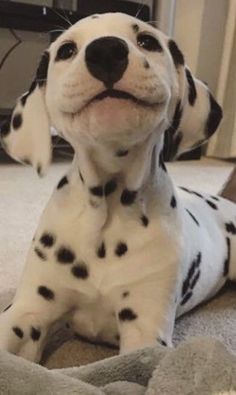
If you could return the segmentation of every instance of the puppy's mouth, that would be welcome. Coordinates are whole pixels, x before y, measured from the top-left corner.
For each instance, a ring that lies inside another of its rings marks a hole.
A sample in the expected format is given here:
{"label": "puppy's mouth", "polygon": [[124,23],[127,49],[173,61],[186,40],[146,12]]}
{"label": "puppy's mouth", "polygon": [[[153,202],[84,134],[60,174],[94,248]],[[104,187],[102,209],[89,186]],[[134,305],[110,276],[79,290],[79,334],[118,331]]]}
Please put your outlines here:
{"label": "puppy's mouth", "polygon": [[89,100],[82,108],[75,112],[69,114],[73,116],[78,115],[82,112],[93,103],[100,102],[108,98],[112,98],[126,100],[140,106],[148,108],[154,108],[161,105],[165,103],[165,100],[160,101],[156,102],[152,102],[152,103],[145,100],[140,99],[129,93],[125,91],[114,89],[107,89],[96,95]]}
{"label": "puppy's mouth", "polygon": [[91,99],[87,104],[88,105],[95,101],[100,101],[107,98],[112,98],[123,99],[128,100],[140,105],[149,107],[154,105],[154,104],[137,98],[133,95],[125,91],[113,89],[108,89],[98,94]]}

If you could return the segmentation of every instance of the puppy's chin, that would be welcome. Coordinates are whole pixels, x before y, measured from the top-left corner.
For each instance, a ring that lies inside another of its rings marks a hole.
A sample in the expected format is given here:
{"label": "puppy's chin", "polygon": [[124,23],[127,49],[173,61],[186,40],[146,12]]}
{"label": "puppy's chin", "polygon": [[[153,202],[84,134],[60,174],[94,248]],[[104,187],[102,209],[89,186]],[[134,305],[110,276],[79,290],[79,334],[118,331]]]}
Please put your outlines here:
{"label": "puppy's chin", "polygon": [[77,132],[79,138],[90,141],[93,140],[99,143],[104,143],[115,142],[123,144],[127,146],[134,144],[145,139],[149,133],[153,131],[161,121],[163,118],[163,109],[156,105],[150,106],[145,106],[125,99],[107,98],[102,100],[93,102],[86,107],[79,113],[73,117],[72,125],[72,129]]}

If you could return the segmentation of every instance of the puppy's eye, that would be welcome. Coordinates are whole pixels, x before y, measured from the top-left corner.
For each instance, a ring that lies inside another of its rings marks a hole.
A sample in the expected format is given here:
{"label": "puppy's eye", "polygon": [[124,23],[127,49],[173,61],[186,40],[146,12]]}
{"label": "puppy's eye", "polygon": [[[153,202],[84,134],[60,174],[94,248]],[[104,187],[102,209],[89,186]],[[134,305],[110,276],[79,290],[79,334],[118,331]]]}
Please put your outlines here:
{"label": "puppy's eye", "polygon": [[151,35],[147,33],[140,33],[137,37],[137,43],[138,45],[146,50],[151,51],[155,51],[162,52],[163,50],[163,49],[160,43],[156,38]]}
{"label": "puppy's eye", "polygon": [[69,59],[70,58],[77,54],[77,47],[75,43],[71,41],[72,42],[67,42],[61,45],[62,46],[58,49],[57,54],[55,59],[56,61]]}

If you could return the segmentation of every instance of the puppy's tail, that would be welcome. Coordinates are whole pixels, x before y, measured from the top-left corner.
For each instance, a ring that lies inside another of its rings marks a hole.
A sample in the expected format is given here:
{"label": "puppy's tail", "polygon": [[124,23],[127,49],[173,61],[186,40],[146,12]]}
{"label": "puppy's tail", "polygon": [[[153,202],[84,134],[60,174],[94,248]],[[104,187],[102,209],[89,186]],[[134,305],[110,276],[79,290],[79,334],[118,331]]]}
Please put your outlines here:
{"label": "puppy's tail", "polygon": [[219,193],[219,196],[221,196],[235,203],[236,203],[236,166],[231,173],[228,179],[222,189]]}

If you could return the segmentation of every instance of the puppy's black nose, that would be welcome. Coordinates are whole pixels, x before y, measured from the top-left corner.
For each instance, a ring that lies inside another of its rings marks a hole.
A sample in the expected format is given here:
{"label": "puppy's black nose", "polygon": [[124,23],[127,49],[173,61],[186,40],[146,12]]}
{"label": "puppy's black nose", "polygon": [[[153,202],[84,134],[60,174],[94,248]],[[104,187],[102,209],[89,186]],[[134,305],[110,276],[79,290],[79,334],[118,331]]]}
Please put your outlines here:
{"label": "puppy's black nose", "polygon": [[127,67],[128,63],[128,47],[124,40],[118,38],[116,37],[108,36],[97,39],[90,43],[86,49],[85,60],[88,68],[90,72],[93,76],[101,81],[105,84],[107,88],[111,88],[115,82],[120,80]]}

